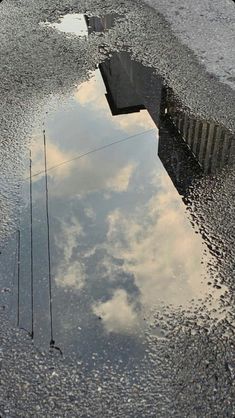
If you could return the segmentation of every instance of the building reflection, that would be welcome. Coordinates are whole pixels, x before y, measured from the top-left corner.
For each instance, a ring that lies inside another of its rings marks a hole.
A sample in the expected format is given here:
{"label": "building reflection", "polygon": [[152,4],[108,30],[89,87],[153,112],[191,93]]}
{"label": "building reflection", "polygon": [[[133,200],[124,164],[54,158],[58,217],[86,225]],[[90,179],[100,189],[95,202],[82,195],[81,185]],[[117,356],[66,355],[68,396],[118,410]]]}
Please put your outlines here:
{"label": "building reflection", "polygon": [[[235,135],[213,121],[204,120],[189,114],[187,110],[183,109],[177,101],[172,90],[165,87],[162,79],[156,75],[152,69],[144,66],[136,61],[132,61],[128,52],[113,53],[111,58],[107,60],[99,66],[107,90],[106,97],[113,115],[136,112],[146,108],[159,130],[159,141],[158,154],[164,166],[180,194],[186,195],[189,187],[194,178],[200,175],[214,173],[225,166],[235,163]],[[103,31],[113,26],[115,18],[111,16],[87,19],[90,34],[93,31]]]}
{"label": "building reflection", "polygon": [[192,153],[196,158],[202,168],[204,173],[212,173],[228,164],[233,164],[235,160],[235,135],[230,132],[222,126],[216,124],[215,122],[203,120],[190,115],[186,111],[180,110],[172,90],[168,89],[166,100],[166,110],[167,118],[175,131],[183,140],[187,145]]}

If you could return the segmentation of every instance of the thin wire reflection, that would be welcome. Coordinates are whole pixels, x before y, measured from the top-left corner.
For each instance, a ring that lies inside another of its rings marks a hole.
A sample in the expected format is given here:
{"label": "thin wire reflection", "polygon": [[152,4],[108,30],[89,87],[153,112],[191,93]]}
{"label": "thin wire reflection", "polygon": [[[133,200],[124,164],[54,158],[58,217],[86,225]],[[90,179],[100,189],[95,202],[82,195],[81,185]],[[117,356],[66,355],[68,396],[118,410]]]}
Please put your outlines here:
{"label": "thin wire reflection", "polygon": [[17,283],[18,290],[17,317],[17,326],[29,334],[33,340],[34,334],[34,311],[33,266],[33,221],[32,198],[32,178],[44,174],[45,180],[46,209],[47,226],[48,236],[48,270],[49,292],[50,327],[51,332],[50,346],[50,350],[54,349],[59,351],[62,356],[63,354],[60,347],[56,346],[53,333],[53,323],[52,300],[52,288],[51,265],[50,242],[50,234],[49,211],[49,204],[48,181],[47,173],[61,166],[80,159],[92,154],[122,143],[148,133],[155,131],[155,129],[149,129],[113,142],[91,150],[67,160],[48,168],[47,165],[47,150],[45,129],[43,132],[44,154],[44,170],[36,173],[32,175],[32,163],[31,150],[30,153],[30,176],[23,180],[30,180],[30,213],[31,235],[31,303],[32,315],[31,332],[20,326],[20,258],[21,236],[21,231],[18,229],[17,236],[17,251],[16,255],[18,259],[17,262],[18,266],[17,273],[18,278]]}
{"label": "thin wire reflection", "polygon": [[[72,158],[73,159],[66,160],[60,163],[55,165],[48,168],[47,167],[47,172],[51,171],[59,167],[69,163],[80,159],[85,157],[89,155],[103,150],[108,148],[119,144],[135,138],[142,135],[155,131],[157,129],[152,129],[146,130],[131,136],[113,142],[91,150],[79,155]],[[32,175],[32,179],[33,178],[40,175],[45,173],[44,169]],[[29,180],[29,177],[27,177],[23,180]]]}

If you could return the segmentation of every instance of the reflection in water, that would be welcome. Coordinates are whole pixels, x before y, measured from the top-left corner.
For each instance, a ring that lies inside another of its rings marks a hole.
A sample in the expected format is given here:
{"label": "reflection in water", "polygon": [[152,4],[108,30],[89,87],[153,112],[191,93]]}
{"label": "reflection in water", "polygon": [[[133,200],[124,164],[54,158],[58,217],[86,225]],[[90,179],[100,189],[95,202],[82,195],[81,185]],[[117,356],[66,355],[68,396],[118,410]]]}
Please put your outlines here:
{"label": "reflection in water", "polygon": [[62,17],[59,23],[54,23],[52,24],[48,22],[42,24],[58,30],[65,33],[78,36],[81,37],[87,37],[88,35],[88,29],[87,27],[85,18],[83,14],[69,14]]}
{"label": "reflection in water", "polygon": [[[207,135],[202,136],[203,128],[196,130],[197,121],[189,118],[181,124],[182,112],[178,115],[171,93],[163,89],[162,80],[154,75],[152,70],[132,61],[127,53],[121,53],[102,63],[91,79],[76,90],[72,98],[55,112],[46,116],[45,123],[47,143],[52,288],[53,294],[54,333],[57,344],[69,352],[76,352],[89,360],[96,351],[104,359],[121,358],[124,363],[129,361],[130,353],[136,359],[143,354],[144,334],[144,316],[150,314],[153,308],[159,309],[163,304],[173,308],[181,305],[190,309],[193,301],[206,300],[209,292],[205,279],[208,275],[207,264],[214,261],[202,239],[192,228],[179,193],[185,197],[194,178],[202,174],[202,169],[209,171],[232,161],[232,146],[229,146],[230,158],[221,158],[229,150],[224,146],[217,146],[220,129],[212,124],[207,124]],[[50,340],[49,323],[48,238],[46,220],[43,138],[41,133],[36,133],[32,146],[33,174],[34,289],[35,339],[39,344],[47,344]],[[26,180],[24,193],[25,203],[21,218],[20,301],[20,325],[30,329],[30,263],[29,184]],[[2,255],[1,276],[3,284],[8,283],[11,276],[14,295],[12,302],[16,312],[18,297],[14,264],[17,246],[14,238]],[[89,31],[102,23],[94,18],[89,21]],[[203,159],[196,158],[204,140]],[[215,300],[223,290],[216,289]],[[201,145],[196,147],[189,137]],[[9,252],[13,259],[9,263]]]}
{"label": "reflection in water", "polygon": [[[100,64],[100,70],[104,80],[107,91],[106,95],[112,114],[115,115],[135,112],[141,109],[147,109],[153,120],[160,129],[160,138],[159,153],[164,165],[164,142],[167,142],[166,150],[170,146],[173,152],[172,153],[166,152],[167,161],[171,156],[171,164],[176,173],[176,177],[181,178],[179,165],[184,163],[189,156],[189,149],[191,153],[191,160],[189,165],[193,164],[194,168],[191,168],[191,175],[195,169],[196,173],[202,169],[204,173],[212,173],[226,165],[235,163],[235,136],[224,128],[213,122],[201,120],[189,115],[188,113],[180,108],[171,90],[163,87],[162,80],[153,73],[153,70],[131,60],[129,53],[122,53],[114,54],[109,60],[104,63]],[[187,147],[180,143],[180,139],[187,143]],[[199,166],[196,170],[196,162]],[[178,146],[173,146],[175,142]],[[193,163],[193,159],[197,160]]]}
{"label": "reflection in water", "polygon": [[[107,91],[106,95],[111,111],[113,115],[138,111],[143,108],[147,109],[152,118],[158,127],[162,130],[164,139],[161,142],[161,134],[159,143],[167,141],[166,135],[168,138],[168,145],[174,141],[173,136],[177,137],[177,144],[180,138],[186,143],[188,147],[183,147],[185,152],[185,161],[188,156],[186,148],[190,149],[192,156],[195,157],[197,162],[204,173],[212,173],[226,165],[235,163],[235,137],[234,133],[230,132],[222,126],[217,125],[215,122],[203,120],[189,114],[188,110],[183,110],[176,98],[172,90],[163,86],[163,82],[154,72],[151,68],[147,68],[131,59],[129,53],[123,52],[121,53],[114,53],[111,58],[99,66]],[[114,25],[114,21],[112,16],[86,18],[89,26],[89,32],[110,28]],[[180,162],[184,158],[181,151],[178,156],[174,148],[174,155],[172,158],[172,165],[179,166]]]}
{"label": "reflection in water", "polygon": [[167,90],[167,95],[166,106],[167,116],[175,129],[184,140],[202,168],[204,173],[213,173],[218,169],[220,169],[226,165],[234,164],[235,160],[235,135],[216,123],[198,119],[177,108],[177,103],[171,90]]}
{"label": "reflection in water", "polygon": [[106,17],[86,16],[85,17],[85,18],[89,33],[90,34],[94,32],[104,32],[109,29],[113,27],[116,19],[119,17],[117,14],[108,14],[104,16]]}

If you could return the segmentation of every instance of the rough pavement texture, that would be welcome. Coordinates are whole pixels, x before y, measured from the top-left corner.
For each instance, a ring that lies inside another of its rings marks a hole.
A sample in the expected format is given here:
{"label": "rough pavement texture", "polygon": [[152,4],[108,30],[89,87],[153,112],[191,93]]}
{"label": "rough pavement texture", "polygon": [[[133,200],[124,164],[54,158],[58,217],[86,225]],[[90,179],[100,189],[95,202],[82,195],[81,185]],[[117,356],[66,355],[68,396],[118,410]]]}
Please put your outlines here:
{"label": "rough pavement texture", "polygon": [[174,31],[184,43],[196,53],[199,58],[201,63],[205,65],[208,71],[217,75],[220,80],[230,85],[235,89],[235,54],[231,52],[232,45],[235,45],[235,15],[234,4],[232,0],[225,0],[222,2],[219,0],[197,0],[196,2],[193,0],[145,0],[145,2],[164,15],[170,23]]}
{"label": "rough pavement texture", "polygon": [[[164,316],[153,313],[153,319],[146,336],[148,343],[145,357],[137,369],[133,370],[94,362],[92,370],[82,363],[65,363],[56,355],[39,353],[23,333],[12,329],[2,313],[0,323],[1,372],[0,377],[0,414],[4,417],[30,416],[37,417],[169,417],[193,417],[198,416],[234,417],[234,318],[233,306],[234,284],[234,171],[225,172],[220,176],[203,181],[192,192],[191,201],[188,205],[193,222],[201,226],[201,232],[213,254],[218,257],[218,265],[211,267],[214,278],[214,285],[226,284],[228,290],[221,300],[220,315],[208,314],[205,306],[199,306],[190,313],[180,311],[172,315],[167,310]],[[113,1],[29,0],[6,0],[0,4],[0,50],[1,58],[0,103],[1,133],[0,143],[1,183],[0,229],[2,240],[15,228],[17,214],[16,205],[18,201],[19,179],[23,171],[21,154],[27,152],[28,139],[34,126],[41,123],[42,109],[53,107],[58,99],[70,93],[75,85],[85,79],[107,52],[121,50],[127,45],[133,55],[147,65],[152,65],[167,81],[184,103],[195,113],[218,121],[231,129],[235,128],[234,109],[235,100],[233,91],[208,74],[199,64],[197,58],[175,38],[166,22],[161,16],[139,2],[126,1],[118,5]],[[56,21],[60,15],[70,12],[92,11],[94,15],[114,11],[127,17],[105,35],[94,35],[87,41],[70,38],[49,28],[41,27],[39,22]],[[156,338],[154,331],[160,324],[165,330],[164,338]]]}
{"label": "rough pavement texture", "polygon": [[97,367],[95,359],[93,369],[89,370],[82,362],[66,363],[54,354],[39,353],[20,331],[11,330],[5,321],[0,327],[1,337],[0,363],[1,367],[0,394],[0,412],[2,417],[131,417],[191,417],[198,416],[234,417],[234,345],[224,334],[227,327],[223,321],[210,329],[202,325],[196,325],[197,320],[196,315],[189,315],[187,319],[180,317],[169,317],[165,323],[166,337],[160,340],[152,335],[153,329],[160,318],[156,317],[148,336],[148,346],[145,357],[135,370],[121,370],[118,364],[114,367],[107,363]]}

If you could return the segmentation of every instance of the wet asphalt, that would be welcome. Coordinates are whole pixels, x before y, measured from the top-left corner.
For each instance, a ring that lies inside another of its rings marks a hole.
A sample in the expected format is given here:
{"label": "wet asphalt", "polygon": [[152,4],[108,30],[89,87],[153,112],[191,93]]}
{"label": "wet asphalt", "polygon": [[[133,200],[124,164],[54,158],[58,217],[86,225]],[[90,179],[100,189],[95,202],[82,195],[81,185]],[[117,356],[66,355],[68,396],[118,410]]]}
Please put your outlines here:
{"label": "wet asphalt", "polygon": [[[0,417],[230,417],[234,417],[234,197],[234,91],[207,72],[199,63],[195,55],[179,42],[162,16],[140,2],[84,1],[23,1],[4,0],[0,6],[1,67],[0,94],[0,158],[1,164],[0,205]],[[48,307],[48,257],[43,155],[43,132],[46,132],[48,156],[51,227],[54,333],[50,334],[50,311]],[[30,337],[30,249],[29,148],[32,152],[34,173],[38,175],[33,182],[34,246],[36,320],[34,340]],[[90,23],[87,37],[68,35],[51,27],[60,22],[59,17],[72,13],[85,14]],[[197,123],[207,127],[206,148],[189,138],[193,126],[195,140]],[[127,81],[118,102],[107,100],[105,95],[114,84],[115,92],[120,92],[118,81],[124,76]],[[21,323],[17,326],[17,268],[21,267]],[[143,133],[144,138],[96,152],[109,144]],[[59,165],[92,151],[79,166]],[[16,236],[20,229],[22,235],[20,264]],[[215,154],[218,137],[221,142]]]}

